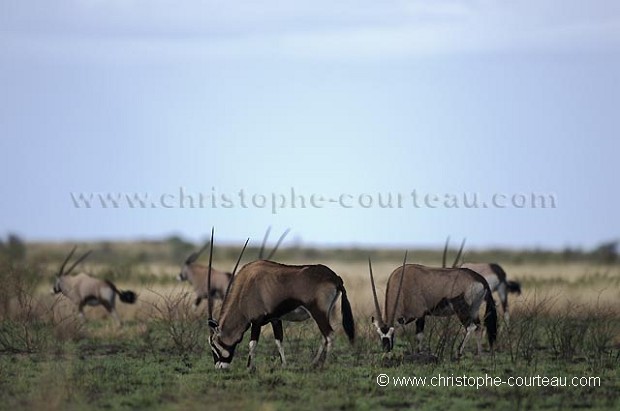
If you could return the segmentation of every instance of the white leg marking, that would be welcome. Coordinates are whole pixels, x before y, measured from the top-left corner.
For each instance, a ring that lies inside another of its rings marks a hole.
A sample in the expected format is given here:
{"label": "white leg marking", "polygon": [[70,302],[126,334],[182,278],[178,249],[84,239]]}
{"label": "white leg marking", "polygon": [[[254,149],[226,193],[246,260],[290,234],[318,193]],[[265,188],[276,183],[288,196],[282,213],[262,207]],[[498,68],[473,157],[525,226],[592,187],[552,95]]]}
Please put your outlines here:
{"label": "white leg marking", "polygon": [[326,342],[322,342],[316,355],[314,359],[313,360],[313,365],[317,365],[322,355],[325,348]]}
{"label": "white leg marking", "polygon": [[462,356],[465,346],[470,336],[472,331],[476,330],[476,325],[472,324],[466,328],[466,333],[464,338],[459,348],[459,356]]}
{"label": "white leg marking", "polygon": [[[325,364],[329,353],[331,351],[332,347],[333,338],[331,334],[324,338],[323,344],[320,345],[319,351],[314,359],[313,363],[314,365]],[[324,357],[323,355],[324,352]]]}
{"label": "white leg marking", "polygon": [[476,331],[477,347],[477,354],[480,356],[482,353],[482,339],[484,328],[481,326],[480,325]]}
{"label": "white leg marking", "polygon": [[122,324],[120,317],[119,318],[118,314],[115,309],[112,309],[111,314],[112,316],[116,321],[119,327],[123,325]]}
{"label": "white leg marking", "polygon": [[281,341],[276,339],[275,342],[278,349],[279,354],[281,359],[282,364],[282,368],[286,366],[286,361],[283,348],[282,346],[282,342]]}
{"label": "white leg marking", "polygon": [[254,367],[255,349],[256,351],[257,341],[255,340],[250,340],[249,345],[249,350],[248,363],[247,367],[249,368],[253,368]]}
{"label": "white leg marking", "polygon": [[328,354],[331,352],[333,343],[333,338],[331,334],[327,336],[326,341],[326,350],[325,359],[327,359]]}
{"label": "white leg marking", "polygon": [[424,336],[423,332],[421,332],[416,334],[416,337],[418,341],[418,351],[421,352],[422,352],[423,348],[423,342]]}

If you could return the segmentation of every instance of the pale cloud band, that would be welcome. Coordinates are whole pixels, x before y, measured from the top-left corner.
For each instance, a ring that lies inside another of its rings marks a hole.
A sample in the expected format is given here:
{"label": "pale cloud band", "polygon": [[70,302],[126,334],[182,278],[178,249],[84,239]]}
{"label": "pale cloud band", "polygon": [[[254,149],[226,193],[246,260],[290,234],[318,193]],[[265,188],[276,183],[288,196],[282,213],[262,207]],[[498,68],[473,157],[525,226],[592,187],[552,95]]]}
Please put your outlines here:
{"label": "pale cloud band", "polygon": [[187,1],[180,3],[168,0],[101,1],[91,0],[52,2],[39,0],[12,2],[0,18],[4,28],[0,36],[0,49],[12,55],[91,59],[96,61],[117,60],[148,63],[153,60],[179,59],[192,61],[259,56],[322,59],[373,59],[484,52],[617,52],[620,48],[620,6],[614,1],[542,0],[525,0],[513,2],[486,0],[335,1],[290,2],[268,1]]}

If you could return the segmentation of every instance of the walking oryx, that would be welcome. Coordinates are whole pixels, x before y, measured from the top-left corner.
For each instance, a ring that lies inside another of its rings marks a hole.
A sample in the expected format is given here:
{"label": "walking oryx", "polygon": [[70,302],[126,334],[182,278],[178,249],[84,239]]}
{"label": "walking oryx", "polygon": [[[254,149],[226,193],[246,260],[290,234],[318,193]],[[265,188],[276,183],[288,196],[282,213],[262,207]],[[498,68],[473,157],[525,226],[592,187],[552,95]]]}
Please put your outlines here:
{"label": "walking oryx", "polygon": [[62,264],[56,276],[55,283],[52,292],[54,294],[62,293],[64,295],[77,306],[80,318],[84,318],[83,310],[86,305],[95,306],[101,304],[113,317],[120,326],[121,322],[115,308],[115,300],[117,293],[122,302],[132,304],[136,302],[136,294],[132,291],[120,291],[111,281],[98,279],[83,273],[73,276],[69,276],[72,270],[89,255],[91,251],[87,252],[83,255],[68,269],[64,271],[65,266],[74,254],[76,247],[74,247]]}
{"label": "walking oryx", "polygon": [[396,322],[403,325],[416,321],[416,335],[421,349],[426,315],[445,316],[457,315],[466,331],[458,350],[458,356],[462,355],[466,343],[472,331],[478,329],[477,338],[478,355],[482,352],[481,341],[482,328],[480,327],[479,310],[482,302],[486,300],[486,309],[484,320],[488,333],[489,344],[492,350],[497,334],[497,317],[495,305],[490,288],[483,277],[471,270],[462,268],[432,268],[416,264],[406,264],[406,256],[402,266],[393,271],[388,280],[385,298],[385,320],[382,316],[377,296],[371,262],[369,258],[369,268],[376,316],[373,320],[385,351],[390,352],[394,346],[394,327]]}
{"label": "walking oryx", "polygon": [[[521,294],[521,288],[519,282],[507,280],[507,276],[501,265],[494,263],[461,263],[460,267],[470,269],[483,276],[489,285],[490,289],[497,292],[502,306],[504,318],[507,323],[509,322],[508,299],[508,293],[512,293]],[[458,267],[465,240],[463,240],[452,267]],[[444,248],[443,259],[443,267],[446,267],[446,257],[449,239],[448,237]]]}
{"label": "walking oryx", "polygon": [[216,368],[228,368],[233,358],[235,349],[247,329],[252,326],[250,348],[247,366],[252,367],[261,327],[275,319],[279,319],[298,308],[302,307],[309,312],[316,322],[323,336],[324,340],[314,360],[315,365],[324,364],[332,345],[333,330],[330,324],[330,314],[337,299],[341,296],[341,306],[343,327],[351,343],[354,339],[355,330],[353,317],[342,279],[329,268],[322,265],[291,266],[265,260],[258,260],[246,264],[234,279],[222,305],[219,322],[212,318],[211,304],[209,307],[209,325],[211,330],[210,343]]}

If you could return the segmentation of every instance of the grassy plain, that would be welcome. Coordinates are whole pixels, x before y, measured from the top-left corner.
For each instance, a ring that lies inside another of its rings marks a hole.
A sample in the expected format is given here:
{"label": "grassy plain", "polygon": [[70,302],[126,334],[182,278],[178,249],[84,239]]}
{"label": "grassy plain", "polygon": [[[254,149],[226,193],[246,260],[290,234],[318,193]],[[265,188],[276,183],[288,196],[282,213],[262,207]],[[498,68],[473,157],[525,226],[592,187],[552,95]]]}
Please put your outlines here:
{"label": "grassy plain", "polygon": [[[231,371],[215,371],[208,347],[204,307],[194,311],[191,287],[174,282],[185,250],[171,248],[169,244],[111,244],[93,246],[104,251],[83,266],[83,271],[114,280],[120,288],[136,290],[140,296],[136,305],[117,304],[125,325],[119,329],[100,307],[87,308],[87,322],[80,323],[67,299],[49,295],[54,271],[69,246],[63,245],[30,245],[25,262],[2,262],[0,300],[0,409],[159,409],[163,410],[208,409],[440,409],[620,409],[620,266],[589,261],[562,262],[556,259],[534,263],[508,257],[504,267],[510,278],[521,282],[524,293],[510,298],[512,312],[510,326],[502,322],[496,351],[476,358],[473,341],[460,361],[452,355],[463,334],[455,319],[430,318],[426,324],[426,356],[417,355],[413,325],[397,330],[397,346],[392,354],[383,354],[369,319],[373,309],[364,250],[297,252],[284,250],[282,260],[294,263],[325,263],[343,277],[352,303],[358,335],[355,345],[349,345],[340,326],[339,309],[332,321],[338,334],[326,368],[317,370],[309,366],[320,339],[314,322],[285,324],[285,348],[290,366],[281,369],[270,329],[266,327],[259,345],[256,371],[246,371],[247,338],[240,344]],[[568,377],[568,387],[538,386],[430,387],[431,378],[438,375],[456,377],[528,377]],[[385,284],[390,271],[400,264],[400,252],[372,252],[378,284]],[[379,373],[394,377],[427,377],[426,387],[380,386],[376,383]],[[215,267],[232,267],[235,252],[225,249],[216,254]],[[600,386],[571,387],[571,377],[600,377]],[[438,252],[422,251],[413,253],[421,263],[435,265],[441,260]]]}

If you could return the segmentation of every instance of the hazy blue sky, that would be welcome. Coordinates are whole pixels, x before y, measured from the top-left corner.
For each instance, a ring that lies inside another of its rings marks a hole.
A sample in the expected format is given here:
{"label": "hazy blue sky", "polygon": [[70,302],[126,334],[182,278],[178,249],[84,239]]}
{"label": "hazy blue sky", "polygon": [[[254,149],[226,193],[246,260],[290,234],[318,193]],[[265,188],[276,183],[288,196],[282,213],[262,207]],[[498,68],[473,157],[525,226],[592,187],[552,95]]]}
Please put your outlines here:
{"label": "hazy blue sky", "polygon": [[[467,237],[471,246],[588,247],[620,236],[618,169],[620,120],[620,1],[483,0],[331,1],[3,0],[0,4],[0,145],[3,176],[0,183],[0,233],[15,232],[28,239],[127,239],[179,234],[197,241],[215,224],[219,240],[240,241],[250,235],[258,241],[269,224],[277,231],[292,227],[291,240],[302,244],[381,245],[441,245],[446,236]],[[488,203],[493,195],[540,193],[555,196],[555,208],[465,208],[427,207],[422,199],[414,208],[410,194],[415,189],[417,196],[474,193]],[[117,208],[103,208],[95,199],[89,208],[76,208],[70,193],[149,193],[147,208],[130,208],[122,201]],[[249,197],[244,209],[236,193],[265,195],[270,202],[272,192],[290,195],[291,188],[306,198],[306,208],[272,210],[253,206]],[[179,207],[179,187],[192,195],[217,193],[218,209]],[[379,208],[376,193],[403,195],[402,208]],[[356,202],[360,194],[374,195],[373,207],[365,208]],[[310,207],[309,198],[313,193],[326,199],[321,208]]]}

